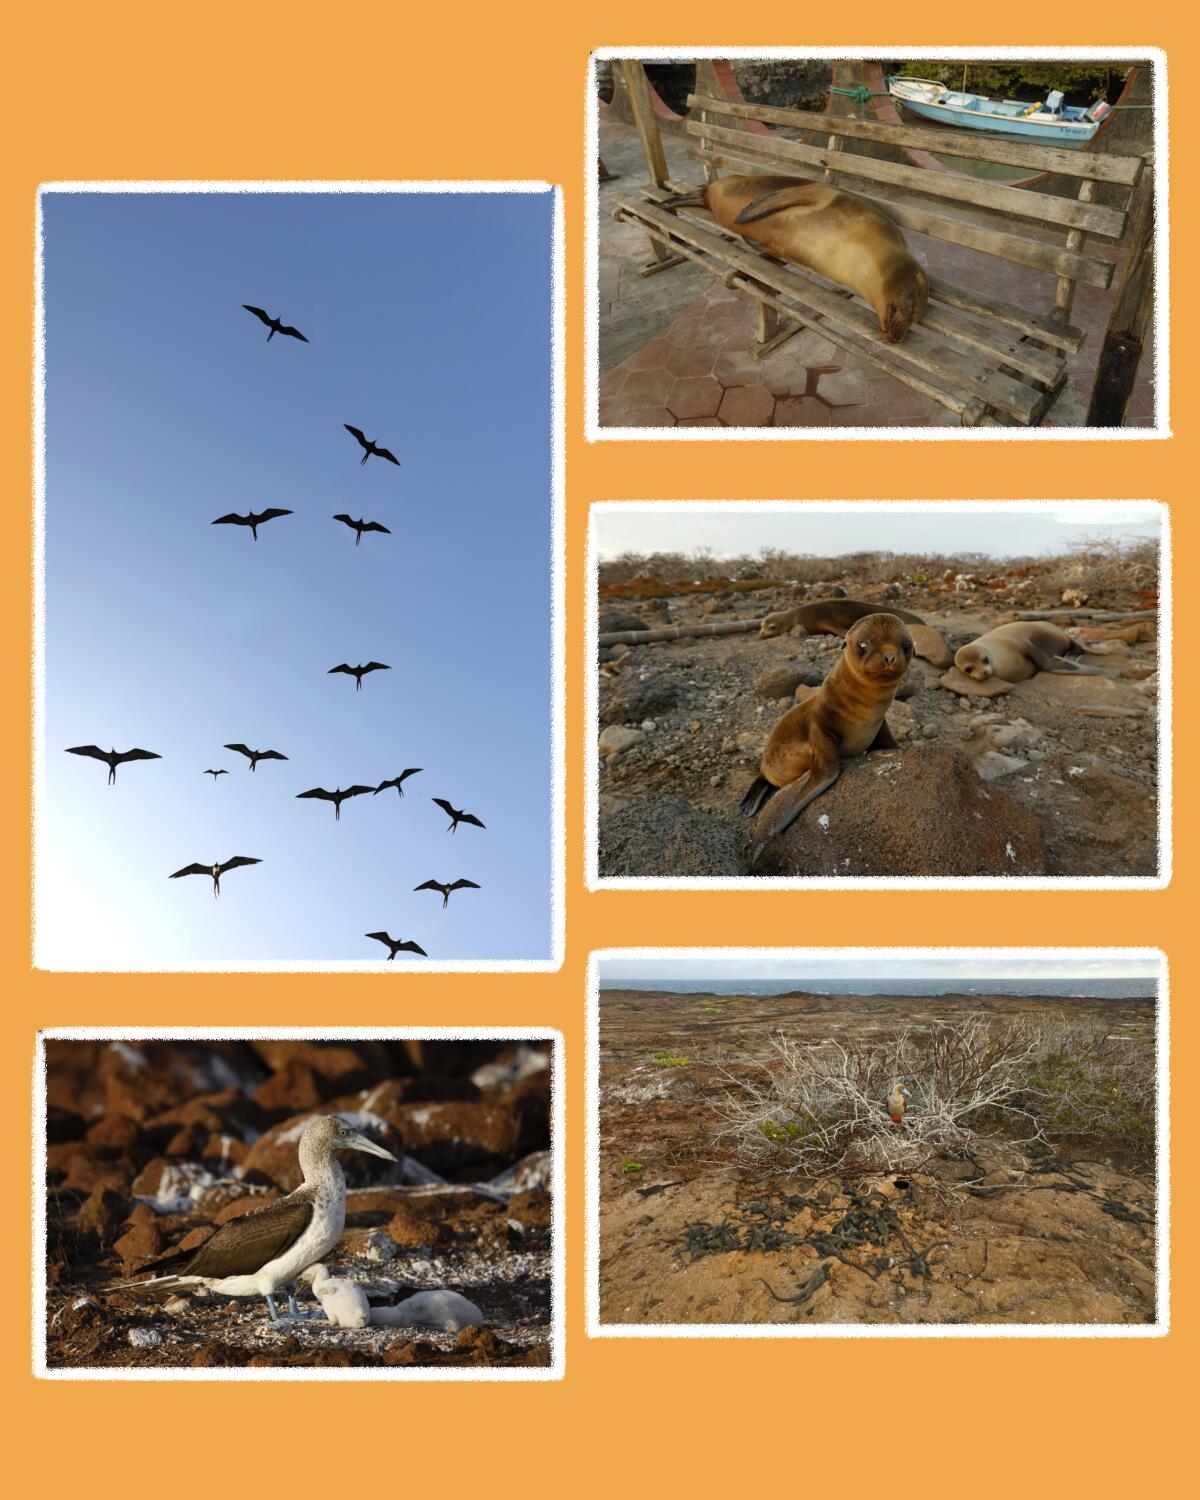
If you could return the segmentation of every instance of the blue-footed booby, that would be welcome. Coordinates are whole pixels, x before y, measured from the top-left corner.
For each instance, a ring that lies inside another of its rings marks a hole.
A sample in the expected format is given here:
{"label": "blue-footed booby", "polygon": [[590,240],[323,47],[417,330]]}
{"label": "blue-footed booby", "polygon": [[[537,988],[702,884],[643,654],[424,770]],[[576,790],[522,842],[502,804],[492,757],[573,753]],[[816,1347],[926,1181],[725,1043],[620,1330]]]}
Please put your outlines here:
{"label": "blue-footed booby", "polygon": [[340,1117],[331,1115],[314,1118],[300,1137],[298,1153],[304,1180],[299,1188],[281,1199],[224,1223],[202,1245],[141,1266],[140,1272],[170,1272],[145,1281],[130,1281],[119,1284],[165,1290],[197,1284],[226,1297],[264,1296],[272,1323],[280,1320],[273,1294],[286,1289],[291,1316],[300,1316],[294,1300],[294,1284],[301,1272],[321,1261],[340,1239],[345,1223],[346,1183],[335,1153],[342,1148],[366,1152],[394,1162],[398,1159],[390,1152],[366,1138]]}

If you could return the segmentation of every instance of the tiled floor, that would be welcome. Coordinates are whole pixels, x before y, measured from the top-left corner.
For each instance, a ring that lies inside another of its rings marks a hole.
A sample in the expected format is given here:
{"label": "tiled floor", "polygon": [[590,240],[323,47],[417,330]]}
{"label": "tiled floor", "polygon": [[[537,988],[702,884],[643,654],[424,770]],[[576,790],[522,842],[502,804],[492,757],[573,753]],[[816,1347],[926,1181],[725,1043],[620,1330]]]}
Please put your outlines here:
{"label": "tiled floor", "polygon": [[[649,259],[646,236],[610,217],[617,197],[646,180],[636,132],[607,120],[601,124],[601,148],[607,167],[621,177],[599,187],[600,382],[599,410],[601,426],[646,427],[691,426],[853,426],[857,427],[958,426],[958,416],[807,329],[797,334],[761,362],[745,352],[757,329],[753,303],[690,263],[641,279],[636,270]],[[1054,277],[908,231],[910,249],[935,275],[1041,312],[1053,308]],[[1079,426],[1083,420],[1113,293],[1079,286],[1071,320],[1088,335],[1082,351],[1068,361],[1068,380],[1045,420],[1045,426]],[[1146,351],[1126,417],[1126,426],[1153,426],[1153,350]],[[664,140],[673,179],[696,181],[700,172],[676,137]]]}

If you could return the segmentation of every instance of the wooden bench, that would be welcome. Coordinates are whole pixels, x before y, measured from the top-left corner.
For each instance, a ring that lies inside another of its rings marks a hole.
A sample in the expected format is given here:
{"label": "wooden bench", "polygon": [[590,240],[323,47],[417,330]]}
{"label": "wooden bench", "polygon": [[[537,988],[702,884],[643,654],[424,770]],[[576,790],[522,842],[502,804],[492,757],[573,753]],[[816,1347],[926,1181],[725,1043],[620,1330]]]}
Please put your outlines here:
{"label": "wooden bench", "polygon": [[[619,198],[613,217],[646,231],[653,257],[641,274],[652,274],[685,261],[696,262],[758,304],[758,332],[750,352],[764,358],[800,328],[809,328],[957,414],[963,424],[1037,425],[1067,380],[1067,357],[1082,348],[1086,336],[1069,321],[1077,284],[1108,289],[1116,268],[1112,257],[1095,253],[1088,238],[1124,248],[1127,262],[1143,264],[1150,251],[1154,178],[1150,159],[989,138],[967,131],[891,124],[729,100],[721,94],[711,62],[701,62],[684,129],[694,144],[688,155],[703,166],[706,183],[723,171],[741,174],[778,173],[842,186],[874,202],[904,229],[1056,277],[1054,306],[1038,313],[1033,286],[1026,306],[999,299],[930,274],[930,300],[924,317],[897,346],[883,341],[872,309],[845,288],[771,255],[721,226],[706,209],[670,202],[697,185],[671,181],[641,62],[621,61],[651,181]],[[854,149],[860,141],[1022,168],[1079,183],[1073,197],[885,160]],[[827,138],[824,146],[788,138],[767,127],[788,127]],[[1096,202],[1101,183],[1116,202]]]}

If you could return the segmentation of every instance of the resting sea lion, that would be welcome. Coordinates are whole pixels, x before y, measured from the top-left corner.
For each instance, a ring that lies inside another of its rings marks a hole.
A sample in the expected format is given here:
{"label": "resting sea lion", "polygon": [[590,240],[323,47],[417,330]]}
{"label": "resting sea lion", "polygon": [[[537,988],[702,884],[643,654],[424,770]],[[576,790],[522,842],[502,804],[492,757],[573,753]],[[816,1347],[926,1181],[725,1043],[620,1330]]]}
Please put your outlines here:
{"label": "resting sea lion", "polygon": [[742,810],[756,815],[779,788],[787,788],[764,836],[770,837],[785,830],[808,804],[831,786],[840,773],[842,758],[856,756],[876,748],[896,748],[896,742],[886,724],[886,715],[907,670],[914,646],[901,620],[893,613],[873,613],[856,621],[847,632],[843,652],[816,694],[786,712],[776,723],[760,760],[760,773],[743,797]]}
{"label": "resting sea lion", "polygon": [[[759,639],[767,639],[786,634],[798,625],[809,635],[821,633],[844,635],[851,625],[858,620],[879,611],[876,605],[845,598],[830,598],[806,602],[787,610],[772,612],[765,617],[760,626]],[[897,608],[889,611],[907,624],[924,624],[922,618]]]}
{"label": "resting sea lion", "polygon": [[885,212],[863,197],[822,183],[783,176],[731,176],[718,179],[704,189],[703,202],[723,226],[738,232],[781,259],[803,266],[860,294],[876,313],[884,340],[897,344],[924,313],[928,298],[928,277],[922,266],[910,253],[900,228]]}
{"label": "resting sea lion", "polygon": [[994,676],[1007,682],[1018,683],[1033,677],[1039,670],[1054,673],[1100,675],[1098,669],[1081,665],[1070,658],[1084,651],[1106,655],[1105,649],[1077,641],[1057,626],[1044,621],[1020,621],[1002,625],[959,648],[954,657],[955,666],[967,676],[978,682],[985,682]]}

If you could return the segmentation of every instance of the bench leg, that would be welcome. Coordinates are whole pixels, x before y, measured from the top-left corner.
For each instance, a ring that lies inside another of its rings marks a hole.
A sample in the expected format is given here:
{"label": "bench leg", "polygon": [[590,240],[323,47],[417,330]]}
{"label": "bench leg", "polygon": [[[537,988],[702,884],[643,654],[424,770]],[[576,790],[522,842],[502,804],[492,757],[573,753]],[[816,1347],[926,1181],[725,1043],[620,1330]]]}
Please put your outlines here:
{"label": "bench leg", "polygon": [[686,259],[684,255],[670,253],[655,237],[648,237],[651,251],[652,259],[638,268],[637,275],[644,278],[683,263]]}

